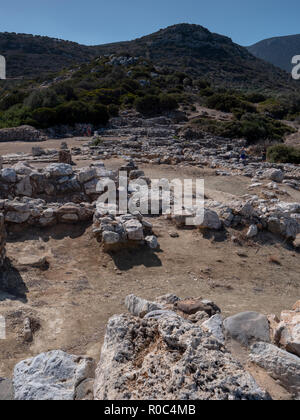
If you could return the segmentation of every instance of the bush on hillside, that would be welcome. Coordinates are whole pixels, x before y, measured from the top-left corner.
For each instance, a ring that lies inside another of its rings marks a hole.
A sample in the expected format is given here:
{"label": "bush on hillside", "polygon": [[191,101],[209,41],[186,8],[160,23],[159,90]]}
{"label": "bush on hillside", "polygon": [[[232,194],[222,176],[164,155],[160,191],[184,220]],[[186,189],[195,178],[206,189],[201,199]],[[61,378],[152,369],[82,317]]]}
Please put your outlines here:
{"label": "bush on hillside", "polygon": [[227,93],[216,93],[208,97],[207,102],[207,106],[212,109],[214,109],[225,112],[232,112],[235,110],[239,109],[245,112],[255,113],[256,109],[254,105],[242,99],[235,95]]}
{"label": "bush on hillside", "polygon": [[300,164],[300,149],[298,149],[283,144],[280,144],[269,147],[267,150],[267,157],[270,162],[275,163],[285,163]]}
{"label": "bush on hillside", "polygon": [[195,120],[192,122],[204,131],[208,132],[215,135],[230,138],[243,138],[247,140],[248,144],[254,144],[259,141],[264,140],[275,140],[279,142],[282,141],[285,134],[293,132],[294,130],[278,121],[263,117],[256,114],[244,114],[240,120],[226,121],[219,121],[207,118],[203,118]]}
{"label": "bush on hillside", "polygon": [[135,107],[137,111],[144,115],[155,115],[166,111],[170,111],[178,108],[178,102],[175,96],[166,94],[161,94],[160,96],[156,95],[147,95],[143,97],[135,99]]}
{"label": "bush on hillside", "polygon": [[92,105],[75,101],[63,104],[53,109],[49,108],[40,108],[32,112],[31,117],[34,121],[33,125],[40,129],[62,124],[73,125],[77,123],[88,123],[96,125],[106,125],[109,119],[109,114],[106,107],[101,105]]}

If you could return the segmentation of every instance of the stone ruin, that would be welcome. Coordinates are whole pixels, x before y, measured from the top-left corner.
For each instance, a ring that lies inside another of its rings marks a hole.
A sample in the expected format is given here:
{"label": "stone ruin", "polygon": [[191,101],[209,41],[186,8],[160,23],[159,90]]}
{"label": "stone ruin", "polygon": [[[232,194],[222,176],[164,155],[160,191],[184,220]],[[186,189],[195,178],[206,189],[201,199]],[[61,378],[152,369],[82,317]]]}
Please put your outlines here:
{"label": "stone ruin", "polygon": [[32,142],[36,141],[37,142],[44,141],[48,138],[47,137],[43,135],[40,131],[31,126],[26,125],[17,127],[10,128],[0,129],[0,142],[4,142],[17,141]]}
{"label": "stone ruin", "polygon": [[0,270],[3,265],[6,257],[6,251],[5,247],[6,243],[6,233],[4,223],[4,217],[2,213],[0,213]]}
{"label": "stone ruin", "polygon": [[[129,312],[113,316],[109,319],[98,365],[88,357],[70,355],[61,351],[51,351],[20,362],[15,366],[12,384],[15,400],[178,400],[268,400],[273,399],[266,389],[261,377],[268,376],[267,384],[273,379],[285,389],[293,399],[299,400],[300,392],[300,384],[299,333],[297,329],[300,311],[300,300],[295,304],[292,311],[283,311],[279,325],[274,314],[268,316],[254,312],[244,312],[226,318],[214,302],[200,298],[181,299],[172,293],[149,301],[134,295],[127,296],[124,302]],[[245,359],[242,363],[233,347],[242,346]],[[261,368],[259,377],[249,370],[249,362]]]}

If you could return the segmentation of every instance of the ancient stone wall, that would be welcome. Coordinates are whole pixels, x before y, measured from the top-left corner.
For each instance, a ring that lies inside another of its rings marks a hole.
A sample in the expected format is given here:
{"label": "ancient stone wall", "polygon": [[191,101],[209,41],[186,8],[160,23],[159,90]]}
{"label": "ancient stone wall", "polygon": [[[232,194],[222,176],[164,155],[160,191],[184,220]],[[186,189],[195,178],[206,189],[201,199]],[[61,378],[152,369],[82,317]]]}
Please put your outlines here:
{"label": "ancient stone wall", "polygon": [[3,264],[6,256],[5,246],[6,242],[6,233],[4,225],[4,217],[2,213],[0,213],[0,266],[1,268]]}
{"label": "ancient stone wall", "polygon": [[29,126],[19,126],[21,127],[10,128],[0,129],[0,142],[13,141],[41,141],[46,140],[46,137],[38,130],[33,127]]}

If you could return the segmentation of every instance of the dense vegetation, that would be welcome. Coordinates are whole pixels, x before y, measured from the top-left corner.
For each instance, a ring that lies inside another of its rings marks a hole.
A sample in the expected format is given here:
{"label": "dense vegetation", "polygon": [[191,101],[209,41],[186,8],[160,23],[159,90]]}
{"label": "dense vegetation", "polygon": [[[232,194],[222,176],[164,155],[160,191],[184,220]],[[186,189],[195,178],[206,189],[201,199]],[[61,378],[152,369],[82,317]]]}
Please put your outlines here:
{"label": "dense vegetation", "polygon": [[[42,129],[58,125],[73,125],[77,123],[88,123],[98,126],[105,126],[110,117],[118,116],[120,110],[134,108],[144,116],[152,116],[175,110],[180,106],[185,110],[195,111],[197,104],[230,114],[226,121],[203,117],[192,121],[197,130],[228,138],[244,138],[251,144],[261,141],[282,142],[286,134],[292,133],[293,129],[284,123],[281,119],[296,119],[300,117],[300,95],[294,94],[272,96],[264,91],[256,90],[250,91],[230,89],[217,86],[205,79],[190,76],[189,74],[155,66],[151,61],[143,59],[102,57],[50,76],[46,79],[42,76],[34,80],[14,82],[0,81],[0,128],[28,124]],[[121,65],[117,60],[126,60]]]}
{"label": "dense vegetation", "polygon": [[268,148],[267,153],[267,157],[270,162],[275,163],[285,163],[300,164],[300,149],[296,149],[296,148],[281,144],[277,145],[275,145]]}
{"label": "dense vegetation", "polygon": [[158,72],[150,62],[140,59],[129,65],[112,65],[109,58],[102,58],[60,73],[45,81],[41,78],[32,81],[20,82],[16,85],[4,81],[0,83],[3,88],[0,92],[0,128],[29,124],[39,128],[45,128],[61,124],[90,123],[96,125],[105,125],[110,117],[117,116],[120,109],[126,109],[134,107],[144,115],[155,115],[178,108],[180,102],[184,102],[186,98],[184,82],[187,78],[185,74],[168,71],[162,71]]}
{"label": "dense vegetation", "polygon": [[293,132],[294,130],[281,122],[259,115],[245,114],[239,119],[234,119],[231,121],[223,121],[207,118],[201,118],[194,120],[192,124],[197,130],[210,133],[214,135],[229,138],[245,138],[248,142],[248,144],[253,144],[260,140],[277,141],[277,142],[282,141],[285,135]]}

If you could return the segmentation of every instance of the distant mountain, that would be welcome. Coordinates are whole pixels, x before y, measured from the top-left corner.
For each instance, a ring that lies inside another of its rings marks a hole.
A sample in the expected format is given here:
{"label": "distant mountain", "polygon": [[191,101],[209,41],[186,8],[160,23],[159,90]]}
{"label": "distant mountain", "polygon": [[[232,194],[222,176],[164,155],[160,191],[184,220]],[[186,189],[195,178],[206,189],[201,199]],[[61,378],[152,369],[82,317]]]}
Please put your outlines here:
{"label": "distant mountain", "polygon": [[292,68],[292,62],[291,64],[292,57],[296,55],[300,55],[300,35],[291,35],[293,36],[276,37],[264,40],[257,43],[249,47],[248,46],[248,51],[252,54],[258,58],[262,59],[286,71],[291,72]]}
{"label": "distant mountain", "polygon": [[151,60],[156,66],[168,67],[173,70],[185,72],[196,77],[201,77],[212,80],[216,84],[242,88],[272,90],[283,90],[298,89],[292,81],[290,76],[281,70],[253,56],[247,49],[236,44],[228,37],[212,33],[207,29],[199,25],[179,24],[161,30],[157,32],[132,41],[95,46],[86,46],[67,41],[58,40],[46,37],[18,34],[4,33],[0,34],[0,53],[7,58],[7,71],[8,77],[33,77],[48,72],[58,71],[65,67],[70,67],[74,64],[88,61],[98,56],[116,54],[143,57]]}

